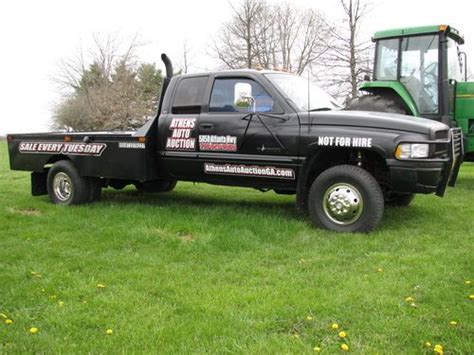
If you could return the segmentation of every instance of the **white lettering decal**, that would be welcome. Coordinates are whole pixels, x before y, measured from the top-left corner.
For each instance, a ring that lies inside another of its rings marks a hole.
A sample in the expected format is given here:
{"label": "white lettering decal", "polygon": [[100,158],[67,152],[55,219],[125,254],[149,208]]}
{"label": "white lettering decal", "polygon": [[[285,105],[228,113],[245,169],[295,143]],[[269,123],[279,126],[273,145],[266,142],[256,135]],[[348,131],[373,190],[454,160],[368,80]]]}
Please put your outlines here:
{"label": "white lettering decal", "polygon": [[170,124],[169,128],[172,132],[171,133],[171,137],[167,137],[166,150],[196,150],[195,145],[196,139],[191,137],[191,132],[195,127],[196,118],[173,118]]}
{"label": "white lettering decal", "polygon": [[134,149],[145,149],[145,143],[135,142],[119,142],[118,145],[119,148]]}
{"label": "white lettering decal", "polygon": [[84,143],[80,142],[76,143],[72,142],[71,143],[53,142],[20,142],[19,147],[19,153],[25,153],[44,154],[49,153],[58,154],[81,155],[87,155],[100,156],[106,148],[108,146],[104,143]]}
{"label": "white lettering decal", "polygon": [[243,176],[266,177],[284,179],[288,179],[295,180],[295,173],[293,169],[286,168],[282,168],[271,166],[254,166],[244,165],[222,164],[204,163],[204,172],[207,174],[230,175]]}
{"label": "white lettering decal", "polygon": [[228,135],[224,136],[210,135],[199,135],[199,147],[201,151],[229,151],[233,152],[237,151],[237,137]]}
{"label": "white lettering decal", "polygon": [[347,147],[370,148],[372,147],[372,138],[362,137],[353,137],[335,136],[337,137],[329,136],[319,136],[317,143],[320,146],[326,146]]}

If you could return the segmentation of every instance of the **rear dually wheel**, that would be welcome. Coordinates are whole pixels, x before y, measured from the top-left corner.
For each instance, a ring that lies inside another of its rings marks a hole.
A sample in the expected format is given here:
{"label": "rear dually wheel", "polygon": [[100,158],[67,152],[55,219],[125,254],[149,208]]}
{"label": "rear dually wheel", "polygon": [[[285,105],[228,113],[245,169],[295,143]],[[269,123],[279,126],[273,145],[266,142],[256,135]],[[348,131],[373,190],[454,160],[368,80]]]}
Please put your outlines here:
{"label": "rear dually wheel", "polygon": [[89,201],[90,197],[90,183],[88,178],[80,176],[74,165],[69,160],[62,160],[55,163],[48,172],[47,181],[47,190],[51,201],[56,204],[63,205],[68,205],[81,204]]}

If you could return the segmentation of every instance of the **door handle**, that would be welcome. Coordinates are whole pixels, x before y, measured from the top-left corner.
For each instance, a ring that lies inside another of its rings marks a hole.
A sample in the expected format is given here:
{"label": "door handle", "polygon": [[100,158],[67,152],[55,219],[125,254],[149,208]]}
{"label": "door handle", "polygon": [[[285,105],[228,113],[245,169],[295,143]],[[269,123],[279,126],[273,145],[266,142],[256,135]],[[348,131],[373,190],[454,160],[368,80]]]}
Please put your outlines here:
{"label": "door handle", "polygon": [[213,124],[209,123],[204,123],[200,125],[200,128],[204,130],[208,130],[213,128],[214,126]]}

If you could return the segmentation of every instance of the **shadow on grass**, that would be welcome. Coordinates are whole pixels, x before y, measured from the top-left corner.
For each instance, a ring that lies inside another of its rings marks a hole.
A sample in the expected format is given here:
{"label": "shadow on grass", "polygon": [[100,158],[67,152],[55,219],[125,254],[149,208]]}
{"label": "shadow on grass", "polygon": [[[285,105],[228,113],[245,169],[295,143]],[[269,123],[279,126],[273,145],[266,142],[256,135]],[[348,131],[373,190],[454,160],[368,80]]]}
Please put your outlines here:
{"label": "shadow on grass", "polygon": [[242,200],[243,197],[236,194],[235,196],[214,196],[201,193],[197,194],[184,191],[175,191],[168,193],[154,193],[146,194],[131,190],[116,191],[112,190],[104,190],[101,201],[105,203],[115,203],[132,205],[143,204],[156,207],[162,207],[205,208],[217,208],[231,210],[236,210],[261,212],[267,214],[274,214],[278,213],[279,218],[282,216],[294,219],[300,219],[300,215],[296,212],[295,205],[295,199],[290,197],[292,199],[288,201],[280,200],[276,201],[264,196],[259,200],[258,197],[251,196],[249,200]]}
{"label": "shadow on grass", "polygon": [[[110,190],[104,190],[102,197],[102,203],[106,204],[111,203],[116,203],[126,205],[148,205],[152,207],[165,207],[189,209],[196,208],[213,210],[213,208],[224,209],[229,211],[251,211],[274,217],[285,218],[296,221],[309,220],[308,215],[301,215],[296,212],[295,203],[295,197],[281,198],[281,196],[262,195],[261,199],[254,195],[249,196],[249,200],[244,200],[241,195],[213,196],[202,192],[176,191],[169,193],[144,194],[133,190],[124,190],[120,191]],[[394,231],[401,230],[428,213],[425,209],[415,205],[406,207],[386,206],[382,222],[385,228]],[[277,196],[277,200],[272,198]]]}

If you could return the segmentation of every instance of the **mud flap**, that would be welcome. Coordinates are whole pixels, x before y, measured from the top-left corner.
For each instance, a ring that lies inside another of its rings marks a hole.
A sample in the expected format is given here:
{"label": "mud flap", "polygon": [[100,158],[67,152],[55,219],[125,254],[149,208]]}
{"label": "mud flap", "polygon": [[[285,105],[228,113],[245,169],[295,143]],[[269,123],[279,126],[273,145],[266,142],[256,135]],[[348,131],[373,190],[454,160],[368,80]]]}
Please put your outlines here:
{"label": "mud flap", "polygon": [[48,172],[34,172],[32,173],[31,174],[31,192],[33,196],[47,195],[47,178]]}

